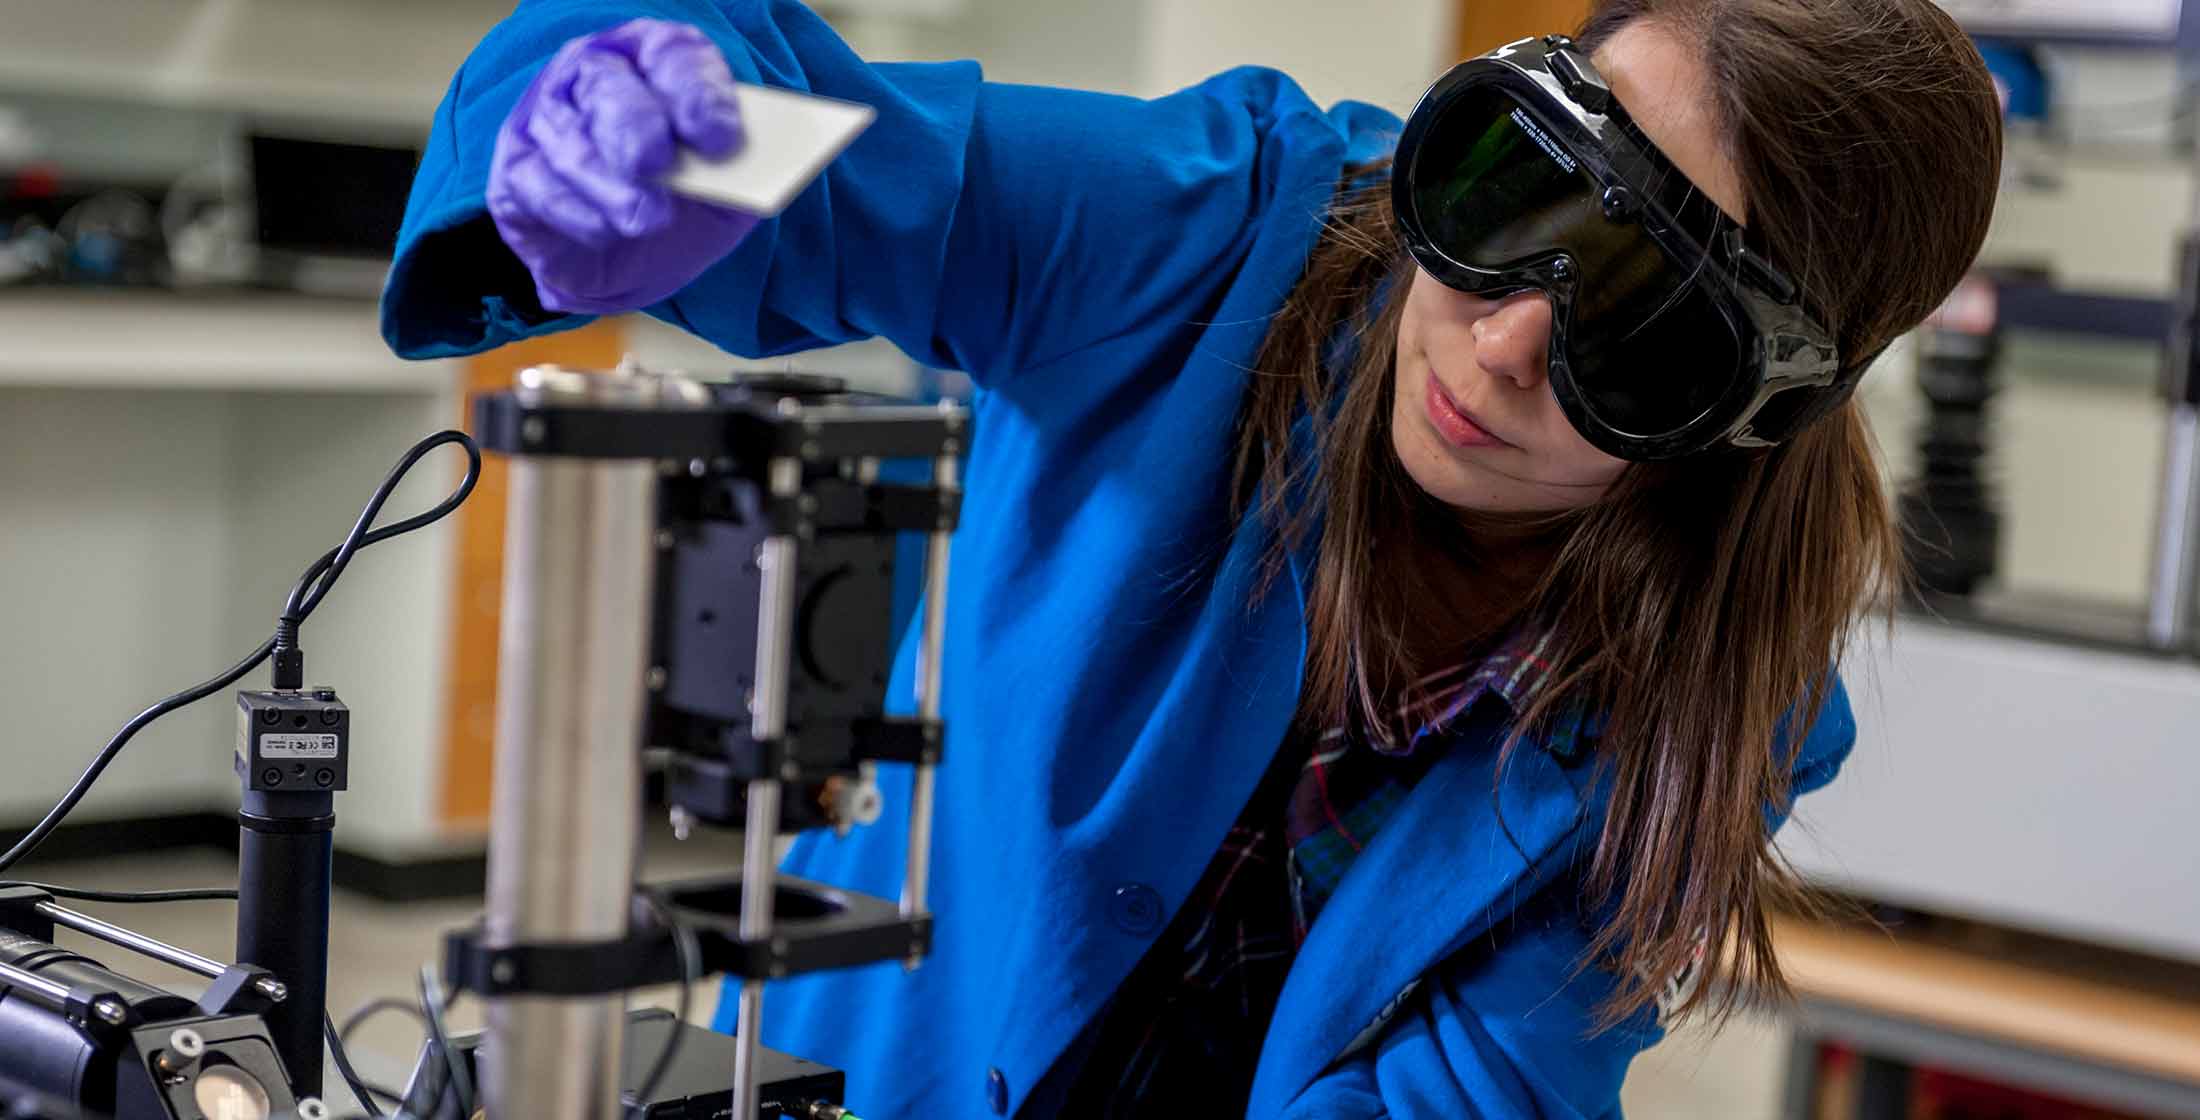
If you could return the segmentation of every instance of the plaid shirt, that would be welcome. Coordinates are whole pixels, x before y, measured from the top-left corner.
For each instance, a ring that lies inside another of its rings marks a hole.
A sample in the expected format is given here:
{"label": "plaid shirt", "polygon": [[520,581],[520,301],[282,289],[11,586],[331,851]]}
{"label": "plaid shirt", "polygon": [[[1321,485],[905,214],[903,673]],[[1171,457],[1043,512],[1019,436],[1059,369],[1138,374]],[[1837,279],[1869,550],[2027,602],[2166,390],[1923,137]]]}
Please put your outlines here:
{"label": "plaid shirt", "polygon": [[[1385,750],[1336,728],[1309,743],[1303,735],[1286,744],[1177,917],[1122,987],[1104,1015],[1062,1117],[1150,1117],[1157,1102],[1167,1100],[1169,1115],[1243,1114],[1264,1036],[1297,949],[1352,863],[1389,821],[1438,753],[1421,745],[1454,728],[1478,703],[1494,699],[1516,717],[1548,680],[1549,632],[1522,630],[1484,655],[1422,679],[1404,715],[1419,729],[1406,744]],[[1547,747],[1566,754],[1576,747],[1582,721],[1558,719]]]}

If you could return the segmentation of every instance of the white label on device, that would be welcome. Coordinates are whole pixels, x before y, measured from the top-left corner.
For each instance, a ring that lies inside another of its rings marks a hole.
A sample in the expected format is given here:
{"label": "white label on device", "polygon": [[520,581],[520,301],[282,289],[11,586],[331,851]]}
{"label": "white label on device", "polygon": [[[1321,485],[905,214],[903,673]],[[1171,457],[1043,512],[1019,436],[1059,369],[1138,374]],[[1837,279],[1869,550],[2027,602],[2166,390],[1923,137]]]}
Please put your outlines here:
{"label": "white label on device", "polygon": [[260,753],[263,759],[308,759],[317,760],[334,759],[340,754],[339,737],[333,734],[269,734],[260,738]]}
{"label": "white label on device", "polygon": [[771,87],[737,84],[735,88],[744,139],[742,148],[731,159],[709,162],[690,149],[682,149],[681,162],[664,181],[673,191],[698,199],[724,204],[761,217],[774,217],[869,125],[877,114],[871,106]]}

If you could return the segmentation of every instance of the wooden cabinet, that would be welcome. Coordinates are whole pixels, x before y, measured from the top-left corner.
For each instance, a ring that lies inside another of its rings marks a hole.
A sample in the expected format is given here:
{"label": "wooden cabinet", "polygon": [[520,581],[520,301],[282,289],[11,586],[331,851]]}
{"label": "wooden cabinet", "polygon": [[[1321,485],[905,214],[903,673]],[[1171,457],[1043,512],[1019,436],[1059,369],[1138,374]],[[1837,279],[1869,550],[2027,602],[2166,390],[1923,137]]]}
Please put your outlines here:
{"label": "wooden cabinet", "polygon": [[1569,33],[1578,27],[1593,7],[1589,0],[1515,0],[1503,3],[1492,3],[1485,0],[1458,0],[1458,54],[1460,58],[1470,57],[1521,38],[1557,32]]}

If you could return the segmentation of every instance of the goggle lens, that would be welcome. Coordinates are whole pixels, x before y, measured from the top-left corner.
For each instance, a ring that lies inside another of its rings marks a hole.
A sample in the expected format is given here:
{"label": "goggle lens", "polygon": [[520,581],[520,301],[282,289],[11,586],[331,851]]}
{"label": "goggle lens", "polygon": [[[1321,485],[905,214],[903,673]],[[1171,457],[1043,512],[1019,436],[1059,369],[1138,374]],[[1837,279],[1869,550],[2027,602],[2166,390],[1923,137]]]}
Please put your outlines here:
{"label": "goggle lens", "polygon": [[1601,186],[1555,136],[1514,99],[1495,87],[1463,90],[1431,124],[1405,170],[1423,237],[1453,262],[1486,272],[1507,274],[1563,255],[1574,269],[1559,307],[1566,364],[1581,402],[1600,422],[1627,436],[1652,438],[1680,431],[1705,414],[1729,392],[1743,372],[1743,346],[1735,325],[1699,273],[1705,264],[1677,262],[1636,220],[1606,216]]}

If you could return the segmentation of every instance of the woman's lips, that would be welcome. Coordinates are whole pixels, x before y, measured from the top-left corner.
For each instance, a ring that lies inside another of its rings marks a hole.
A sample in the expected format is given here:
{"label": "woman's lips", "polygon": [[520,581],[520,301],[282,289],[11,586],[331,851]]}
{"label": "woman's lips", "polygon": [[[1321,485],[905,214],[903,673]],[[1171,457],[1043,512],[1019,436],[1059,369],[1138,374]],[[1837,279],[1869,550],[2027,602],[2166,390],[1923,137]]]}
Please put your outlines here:
{"label": "woman's lips", "polygon": [[1456,448],[1503,447],[1510,445],[1484,428],[1454,402],[1435,375],[1431,373],[1427,381],[1426,408],[1429,418],[1441,437]]}

